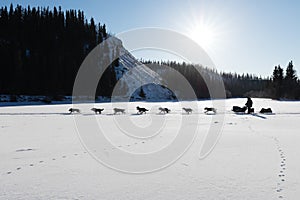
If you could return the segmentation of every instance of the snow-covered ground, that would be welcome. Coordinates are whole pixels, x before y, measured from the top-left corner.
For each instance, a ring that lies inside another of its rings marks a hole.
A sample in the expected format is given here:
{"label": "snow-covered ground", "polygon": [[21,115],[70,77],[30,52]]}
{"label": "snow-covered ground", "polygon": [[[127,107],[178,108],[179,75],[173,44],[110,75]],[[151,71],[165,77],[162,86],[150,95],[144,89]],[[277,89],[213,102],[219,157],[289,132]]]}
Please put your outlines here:
{"label": "snow-covered ground", "polygon": [[[211,200],[228,199],[232,200],[249,199],[286,199],[291,200],[298,199],[300,195],[300,137],[299,133],[300,123],[300,102],[283,102],[266,99],[253,99],[255,111],[263,107],[271,107],[275,113],[271,115],[237,115],[230,111],[233,105],[243,106],[247,99],[230,99],[226,101],[225,121],[215,121],[212,115],[203,114],[203,108],[211,105],[211,101],[198,101],[200,111],[189,115],[183,114],[178,103],[150,103],[132,102],[127,105],[123,103],[104,103],[95,105],[105,109],[101,115],[96,116],[97,120],[102,121],[109,127],[112,119],[116,118],[129,117],[133,122],[141,125],[151,123],[151,119],[167,119],[168,126],[164,126],[165,133],[148,139],[139,139],[128,137],[116,129],[112,129],[109,137],[115,148],[103,149],[105,155],[112,155],[116,148],[130,152],[148,152],[168,144],[173,137],[178,118],[182,117],[192,119],[199,118],[198,126],[204,130],[217,123],[224,123],[220,139],[211,154],[204,159],[199,159],[198,154],[205,135],[201,130],[189,150],[174,164],[164,169],[151,173],[135,175],[116,171],[104,166],[94,159],[82,145],[77,132],[74,116],[84,119],[94,119],[95,115],[88,109],[94,106],[86,105],[81,114],[68,115],[68,110],[72,105],[52,105],[0,107],[0,199],[109,199],[113,200],[118,199],[162,199],[166,200],[199,199]],[[147,115],[134,115],[137,104],[151,109]],[[112,115],[112,107],[122,107],[126,109],[126,115]],[[173,111],[167,115],[157,115],[159,106],[168,107]],[[188,107],[189,102],[183,102],[184,106]]]}

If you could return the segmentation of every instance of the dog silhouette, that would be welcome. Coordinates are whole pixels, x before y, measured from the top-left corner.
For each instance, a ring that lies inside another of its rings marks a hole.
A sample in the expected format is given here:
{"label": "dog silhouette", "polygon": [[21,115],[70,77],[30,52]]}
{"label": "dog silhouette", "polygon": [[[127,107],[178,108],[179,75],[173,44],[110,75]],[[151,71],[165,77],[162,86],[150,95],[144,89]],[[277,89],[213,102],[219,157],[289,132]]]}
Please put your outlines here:
{"label": "dog silhouette", "polygon": [[141,114],[145,113],[146,115],[146,111],[150,111],[148,109],[137,106],[136,109],[138,110],[137,114]]}
{"label": "dog silhouette", "polygon": [[206,107],[204,108],[205,112],[203,113],[211,112],[216,113],[216,109],[212,107]]}
{"label": "dog silhouette", "polygon": [[121,113],[121,114],[125,114],[125,109],[116,108],[112,109],[114,110],[114,114]]}
{"label": "dog silhouette", "polygon": [[95,108],[90,109],[95,112],[96,115],[98,113],[101,114],[101,112],[105,109]]}
{"label": "dog silhouette", "polygon": [[160,108],[158,108],[160,111],[160,113],[169,113],[171,110],[167,108],[158,107]]}
{"label": "dog silhouette", "polygon": [[74,113],[75,112],[80,113],[80,109],[74,108],[70,108],[69,110],[70,114]]}
{"label": "dog silhouette", "polygon": [[182,108],[187,114],[192,113],[193,110],[190,108]]}

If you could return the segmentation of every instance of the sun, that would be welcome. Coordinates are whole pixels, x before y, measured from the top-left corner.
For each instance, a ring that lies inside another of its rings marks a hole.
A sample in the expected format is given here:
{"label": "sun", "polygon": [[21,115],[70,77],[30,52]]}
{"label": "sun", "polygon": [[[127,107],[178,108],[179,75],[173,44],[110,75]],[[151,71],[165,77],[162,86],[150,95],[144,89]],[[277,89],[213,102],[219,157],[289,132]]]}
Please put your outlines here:
{"label": "sun", "polygon": [[198,24],[196,24],[190,28],[189,29],[187,32],[187,36],[189,37],[196,42],[202,47],[205,49],[210,49],[214,46],[217,39],[217,32],[215,28],[211,25],[202,23]]}

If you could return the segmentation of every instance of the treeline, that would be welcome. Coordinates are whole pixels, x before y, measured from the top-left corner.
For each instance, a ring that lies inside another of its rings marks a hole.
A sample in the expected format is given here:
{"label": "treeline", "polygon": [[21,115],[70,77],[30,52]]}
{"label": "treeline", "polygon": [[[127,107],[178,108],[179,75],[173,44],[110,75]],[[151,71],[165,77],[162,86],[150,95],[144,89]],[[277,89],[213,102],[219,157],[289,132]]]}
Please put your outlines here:
{"label": "treeline", "polygon": [[[214,81],[216,81],[212,79],[217,78],[215,73],[214,72],[204,68],[185,63],[185,62],[181,63],[174,61],[147,61],[141,60],[142,63],[145,64],[153,70],[156,71],[158,70],[154,68],[164,69],[164,66],[168,66],[182,74],[189,82],[195,93],[198,99],[204,98],[208,98],[210,97],[209,92],[207,85],[205,81],[207,77],[209,76],[209,80]],[[166,76],[168,76],[168,71],[162,71],[160,70],[160,74]],[[176,84],[177,79],[173,82],[167,84]],[[202,73],[198,73],[197,69],[202,71],[200,72]]]}
{"label": "treeline", "polygon": [[226,89],[226,93],[227,97],[243,97],[247,96],[256,97],[261,97],[272,98],[270,93],[268,89],[271,83],[271,79],[269,78],[264,78],[251,74],[242,74],[242,75],[235,73],[227,73],[223,72],[219,74],[222,78]]}
{"label": "treeline", "polygon": [[264,78],[258,77],[254,75],[245,74],[241,75],[229,73],[221,73],[225,86],[229,93],[229,96],[234,97],[238,97],[247,96],[263,98],[281,99],[298,100],[300,99],[300,81],[297,76],[297,74],[292,61],[290,61],[287,66],[285,70],[278,65],[274,67],[273,73],[270,77]]}
{"label": "treeline", "polygon": [[[53,9],[37,7],[30,7],[24,8],[19,5],[15,7],[11,4],[9,8],[3,6],[0,11],[0,93],[5,94],[47,95],[71,95],[75,78],[78,70],[83,60],[90,51],[98,44],[105,40],[108,36],[105,24],[96,24],[93,18],[88,21],[85,16],[84,12],[80,10],[72,10],[62,11],[61,7],[54,7]],[[105,93],[107,91],[99,91]],[[104,77],[103,80],[108,79]]]}
{"label": "treeline", "polygon": [[294,68],[292,60],[288,65],[286,69],[286,73],[284,75],[284,70],[280,66],[276,66],[273,73],[270,78],[264,78],[251,74],[243,74],[219,72],[216,70],[208,68],[205,68],[199,65],[188,64],[184,63],[180,63],[173,61],[162,62],[156,61],[149,61],[141,60],[141,62],[145,64],[164,65],[168,66],[176,70],[182,74],[189,82],[193,88],[198,98],[209,98],[210,96],[207,86],[212,85],[221,78],[224,84],[226,91],[226,97],[245,97],[247,96],[263,98],[284,99],[300,99],[300,81],[297,76],[296,70]]}
{"label": "treeline", "polygon": [[[96,24],[93,18],[88,21],[85,16],[83,11],[77,10],[72,10],[62,11],[60,7],[51,9],[38,7],[36,8],[16,6],[10,5],[10,8],[4,7],[0,8],[0,94],[25,95],[43,95],[50,96],[71,95],[75,78],[79,68],[83,60],[94,47],[109,37],[105,24]],[[153,67],[160,65],[166,65],[180,72],[190,83],[199,99],[210,97],[208,86],[214,87],[218,81],[223,81],[225,86],[227,97],[242,97],[246,96],[274,98],[279,99],[283,98],[288,99],[300,99],[300,83],[291,60],[285,71],[280,65],[276,66],[273,73],[270,78],[263,78],[248,74],[225,73],[195,65],[185,63],[171,62],[141,61],[146,64],[154,64]],[[118,58],[109,66],[100,80],[97,90],[97,96],[104,96],[109,98],[117,81],[117,71],[115,67],[120,65]],[[108,46],[106,46],[107,52],[111,52]],[[142,96],[147,95],[142,90]]]}

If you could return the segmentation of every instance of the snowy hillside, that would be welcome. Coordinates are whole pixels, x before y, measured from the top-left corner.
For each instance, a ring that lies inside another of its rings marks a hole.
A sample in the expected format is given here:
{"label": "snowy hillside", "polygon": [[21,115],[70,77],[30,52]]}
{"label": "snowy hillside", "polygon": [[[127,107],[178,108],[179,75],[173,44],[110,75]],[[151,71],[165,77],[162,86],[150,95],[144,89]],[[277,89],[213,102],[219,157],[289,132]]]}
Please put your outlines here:
{"label": "snowy hillside", "polygon": [[[121,40],[115,37],[110,37],[104,42],[102,51],[98,51],[104,59],[108,58],[108,63],[113,63],[115,58],[119,58],[118,66],[114,66],[115,76],[117,80],[117,85],[114,87],[113,100],[118,101],[126,101],[128,98],[132,101],[144,100],[149,101],[168,101],[176,99],[174,95],[168,88],[162,86],[163,81],[160,75],[155,72],[145,65],[140,62],[129,52],[124,48]],[[142,86],[145,95],[141,97],[140,92]],[[100,64],[100,67],[105,67],[105,64]],[[101,62],[101,59],[97,59]]]}
{"label": "snowy hillside", "polygon": [[[166,101],[175,100],[174,94],[167,88],[162,86],[162,81],[160,76],[145,65],[136,60],[136,58],[128,52],[121,56],[119,61],[120,65],[117,67],[115,69],[117,80],[120,80],[120,87],[123,88],[125,83],[127,89],[127,93],[120,98],[122,98],[130,96],[132,101],[140,100],[153,101]],[[140,96],[139,92],[140,87],[142,87],[145,94],[144,98]]]}
{"label": "snowy hillside", "polygon": [[[255,111],[265,107],[271,107],[275,113],[271,115],[236,115],[230,111],[233,105],[243,106],[246,99],[230,99],[226,101],[225,121],[214,120],[213,115],[207,115],[203,114],[203,108],[211,105],[212,101],[202,101],[196,102],[200,110],[189,115],[182,113],[181,106],[189,107],[192,102],[182,102],[182,106],[178,102],[158,103],[132,102],[127,104],[123,103],[105,103],[93,105],[78,105],[82,110],[81,114],[68,115],[68,109],[73,105],[55,105],[0,107],[0,199],[56,199],[112,199],[155,200],[159,199],[170,200],[183,199],[194,200],[198,199],[213,200],[225,199],[232,200],[246,199],[250,200],[273,199],[284,199],[289,200],[298,199],[300,195],[300,176],[299,172],[300,164],[299,160],[300,148],[299,142],[300,102],[283,102],[266,99],[253,99]],[[196,125],[201,129],[194,142],[184,155],[172,165],[159,171],[146,174],[134,175],[123,173],[110,169],[93,159],[91,149],[85,149],[79,140],[74,116],[87,121],[95,119],[111,128],[107,130],[107,135],[114,147],[110,148],[103,148],[101,153],[109,159],[117,149],[128,152],[151,152],[168,145],[173,138],[180,119],[187,119],[192,122],[199,117],[199,121]],[[125,117],[129,117],[134,123],[144,126],[156,119],[161,120],[167,120],[162,133],[148,139],[140,139],[129,137],[120,130],[115,128],[115,120],[121,120]],[[221,122],[223,127],[221,137],[214,150],[209,156],[202,160],[198,158],[200,148],[208,128]],[[136,115],[135,107],[139,105],[151,110],[145,115]],[[94,106],[104,108],[102,115],[95,116],[89,109]],[[171,113],[166,115],[158,114],[158,106],[171,108]],[[126,114],[112,115],[114,106],[126,109]]]}

